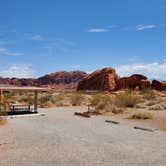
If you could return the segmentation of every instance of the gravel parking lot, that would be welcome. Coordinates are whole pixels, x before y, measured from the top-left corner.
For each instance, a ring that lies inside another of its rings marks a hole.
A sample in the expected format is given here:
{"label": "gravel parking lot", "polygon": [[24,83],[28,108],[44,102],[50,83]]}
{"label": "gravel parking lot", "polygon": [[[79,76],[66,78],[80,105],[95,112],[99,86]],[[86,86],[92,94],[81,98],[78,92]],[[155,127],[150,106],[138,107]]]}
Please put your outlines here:
{"label": "gravel parking lot", "polygon": [[0,166],[100,166],[166,166],[166,132],[158,130],[151,132],[141,130],[137,130],[133,128],[136,123],[124,120],[118,120],[121,124],[116,124],[106,123],[105,120],[113,119],[112,117],[100,116],[95,116],[91,118],[84,118],[73,115],[75,111],[84,111],[88,108],[74,107],[58,107],[60,108],[42,109],[39,111],[46,114],[44,116],[24,117],[9,119],[7,125],[0,127]]}

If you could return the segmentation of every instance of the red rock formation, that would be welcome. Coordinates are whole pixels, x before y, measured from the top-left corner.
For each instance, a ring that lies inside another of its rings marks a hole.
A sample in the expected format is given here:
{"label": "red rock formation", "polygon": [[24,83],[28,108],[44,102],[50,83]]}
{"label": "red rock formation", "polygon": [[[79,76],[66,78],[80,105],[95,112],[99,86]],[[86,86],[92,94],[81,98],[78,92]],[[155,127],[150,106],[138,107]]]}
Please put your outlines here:
{"label": "red rock formation", "polygon": [[141,82],[140,87],[143,88],[147,88],[151,87],[151,81],[147,80],[141,80]]}
{"label": "red rock formation", "polygon": [[37,79],[37,85],[40,86],[47,85],[51,85],[52,88],[57,89],[76,89],[77,85],[78,85],[78,81],[79,81],[88,74],[84,73],[86,72],[78,71],[67,72],[65,71],[59,71],[61,72],[57,72],[49,74],[46,75]]}
{"label": "red rock formation", "polygon": [[154,89],[162,91],[166,91],[166,82],[159,81],[155,80],[151,83],[147,78],[148,77],[139,74],[135,74],[129,77],[123,77],[121,78],[118,76],[113,68],[103,68],[105,69],[98,70],[88,75],[84,72],[80,71],[76,71],[68,72],[62,71],[49,74],[46,75],[36,79],[34,78],[4,78],[0,77],[0,84],[5,84],[19,86],[37,86],[48,87],[52,89],[56,89],[61,90],[68,89],[89,90],[94,90],[107,91],[109,92],[117,90],[129,88],[133,89],[136,87],[142,88],[147,87],[151,87]]}
{"label": "red rock formation", "polygon": [[105,68],[101,70],[97,70],[83,78],[78,84],[77,90],[95,90],[108,91],[112,91],[114,90],[116,86],[116,82],[119,78],[119,76],[118,76],[113,68]]}
{"label": "red rock formation", "polygon": [[116,90],[129,88],[132,89],[136,88],[137,87],[142,88],[146,87],[150,87],[151,84],[150,81],[148,81],[146,76],[138,74],[134,74],[129,77],[123,77],[117,80],[116,85],[117,83]]}
{"label": "red rock formation", "polygon": [[105,69],[95,71],[87,76],[82,80],[80,81],[78,85],[77,90],[95,90],[108,91],[110,92],[116,90],[124,89],[128,88],[133,89],[137,87],[141,88],[150,87],[151,85],[151,83],[148,79],[147,81],[147,77],[139,74],[135,74],[129,77],[124,77],[120,78],[116,73],[114,69],[110,68],[103,68]]}
{"label": "red rock formation", "polygon": [[34,86],[36,82],[36,79],[28,78],[30,79],[18,78],[4,78],[0,77],[0,84],[5,84],[19,86]]}
{"label": "red rock formation", "polygon": [[160,91],[166,91],[166,81],[161,81],[153,80],[152,83],[152,88]]}
{"label": "red rock formation", "polygon": [[49,74],[46,75],[37,79],[27,78],[4,78],[0,77],[0,84],[5,84],[19,86],[51,86],[53,90],[54,89],[76,89],[79,80],[80,81],[84,76],[88,75],[84,72],[80,71],[76,71],[68,72],[63,71],[61,72],[57,72]]}

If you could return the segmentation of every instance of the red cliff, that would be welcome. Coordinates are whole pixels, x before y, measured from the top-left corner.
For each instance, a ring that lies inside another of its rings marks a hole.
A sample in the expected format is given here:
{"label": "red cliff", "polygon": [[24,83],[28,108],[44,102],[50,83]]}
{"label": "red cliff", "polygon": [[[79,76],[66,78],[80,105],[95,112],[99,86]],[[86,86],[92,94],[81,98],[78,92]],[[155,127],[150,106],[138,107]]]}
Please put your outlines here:
{"label": "red cliff", "polygon": [[116,82],[119,78],[119,76],[118,76],[113,68],[105,68],[101,70],[97,70],[92,73],[88,75],[80,81],[78,85],[77,90],[93,90],[108,91],[112,91],[114,90],[116,86]]}

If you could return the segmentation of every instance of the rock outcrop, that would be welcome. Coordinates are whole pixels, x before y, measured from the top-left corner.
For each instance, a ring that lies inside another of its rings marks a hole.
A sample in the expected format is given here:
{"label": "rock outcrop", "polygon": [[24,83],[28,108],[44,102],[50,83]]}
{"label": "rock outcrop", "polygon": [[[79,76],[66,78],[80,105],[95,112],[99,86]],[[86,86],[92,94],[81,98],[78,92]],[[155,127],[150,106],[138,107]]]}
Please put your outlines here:
{"label": "rock outcrop", "polygon": [[143,75],[138,74],[134,74],[128,77],[123,77],[117,80],[116,85],[116,90],[129,88],[132,89],[137,88],[135,87],[142,88],[147,88],[151,86],[151,84],[149,80],[147,80],[147,77]]}
{"label": "rock outcrop", "polygon": [[107,91],[111,91],[115,90],[116,86],[116,82],[119,78],[120,77],[116,74],[115,69],[111,68],[105,68],[101,70],[97,70],[83,78],[78,84],[77,90],[94,90]]}
{"label": "rock outcrop", "polygon": [[78,83],[81,79],[87,75],[85,72],[81,71],[73,71],[71,72],[61,71],[59,72],[51,73],[36,79],[30,78],[4,78],[0,77],[0,84],[5,84],[19,86],[38,86],[42,87],[43,86],[47,87],[47,86],[52,88],[55,89],[76,89]]}
{"label": "rock outcrop", "polygon": [[94,72],[90,74],[86,74],[85,72],[81,71],[70,71],[72,72],[61,71],[45,75],[36,79],[34,78],[4,78],[0,77],[0,85],[5,85],[5,84],[9,85],[20,86],[31,86],[48,87],[52,89],[64,90],[65,89],[89,90],[107,91],[109,92],[128,88],[133,89],[137,87],[141,89],[142,88],[146,88],[150,87],[157,90],[162,91],[166,91],[166,81],[161,81],[153,80],[152,83],[148,80],[146,76],[139,74],[134,74],[128,77],[122,77],[120,78],[116,73],[115,69],[111,68],[105,68],[103,69],[94,71]]}
{"label": "rock outcrop", "polygon": [[0,77],[0,84],[5,84],[17,86],[32,86],[36,85],[36,79],[30,78],[27,79],[23,78],[4,78]]}
{"label": "rock outcrop", "polygon": [[166,91],[166,81],[161,81],[153,80],[152,83],[152,88],[160,91]]}
{"label": "rock outcrop", "polygon": [[123,77],[121,78],[116,74],[115,69],[111,68],[105,68],[101,70],[98,70],[88,75],[81,80],[78,85],[77,90],[93,90],[106,91],[110,91],[108,92],[119,90],[128,88],[133,89],[137,87],[140,89],[142,88],[146,88],[151,87],[151,83],[147,78],[146,76],[138,74],[134,74],[128,77]]}

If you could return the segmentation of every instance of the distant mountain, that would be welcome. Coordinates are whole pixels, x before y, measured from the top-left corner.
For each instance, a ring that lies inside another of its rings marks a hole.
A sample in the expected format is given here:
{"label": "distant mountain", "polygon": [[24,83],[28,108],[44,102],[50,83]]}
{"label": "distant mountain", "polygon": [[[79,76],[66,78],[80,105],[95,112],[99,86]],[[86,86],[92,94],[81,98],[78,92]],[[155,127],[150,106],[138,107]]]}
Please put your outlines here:
{"label": "distant mountain", "polygon": [[87,75],[85,72],[81,71],[73,71],[69,72],[65,71],[57,71],[59,72],[50,73],[52,74],[47,74],[43,76],[36,79],[34,78],[6,78],[0,77],[0,84],[5,84],[19,86],[34,86],[47,87],[47,86],[52,88],[59,89],[76,89],[78,83],[81,79]]}

